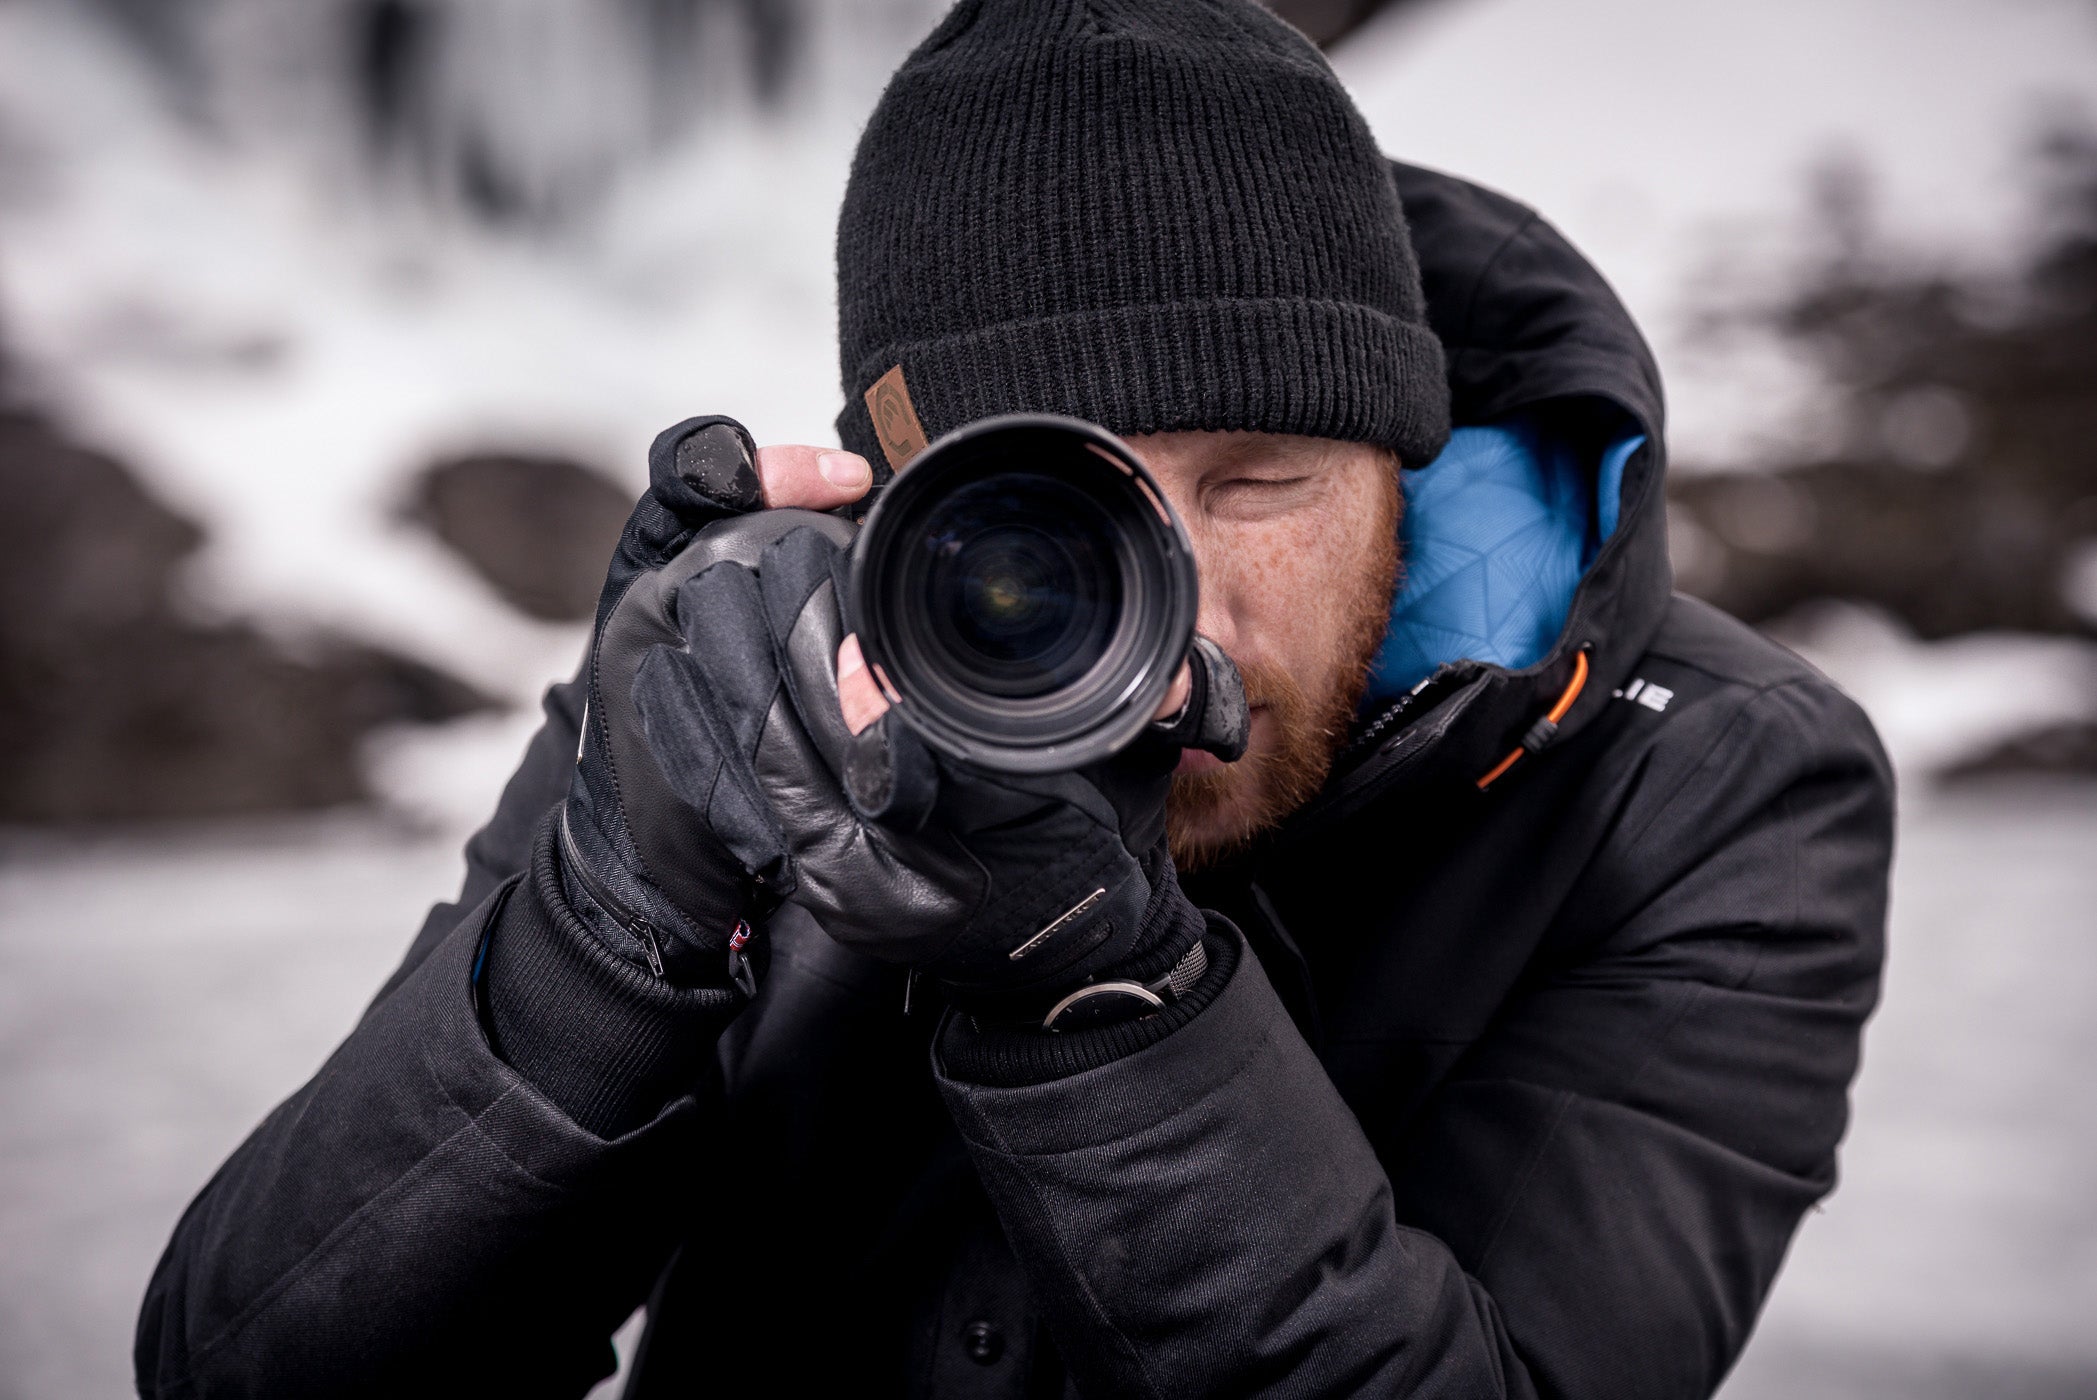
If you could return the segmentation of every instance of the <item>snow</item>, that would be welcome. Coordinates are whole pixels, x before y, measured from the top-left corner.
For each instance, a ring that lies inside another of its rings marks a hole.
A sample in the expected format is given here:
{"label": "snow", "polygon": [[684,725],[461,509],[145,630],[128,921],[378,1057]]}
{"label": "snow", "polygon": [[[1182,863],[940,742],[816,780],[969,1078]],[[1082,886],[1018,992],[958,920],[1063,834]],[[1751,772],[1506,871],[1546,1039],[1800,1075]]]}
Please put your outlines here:
{"label": "snow", "polygon": [[2088,1093],[2087,1068],[2097,1047],[2097,946],[2089,939],[2097,829],[2097,787],[2021,782],[1950,796],[1907,793],[1900,828],[1883,1009],[1869,1028],[1839,1189],[1802,1228],[1754,1342],[1724,1397],[2081,1396],[2097,1391],[2097,1237],[2097,1097]]}
{"label": "snow", "polygon": [[[857,123],[910,30],[851,58],[857,80],[826,80],[782,122],[730,111],[657,158],[647,180],[620,185],[586,228],[510,235],[393,207],[316,167],[311,143],[247,132],[216,141],[170,124],[132,58],[71,10],[0,6],[0,117],[13,128],[18,189],[0,201],[0,320],[40,394],[74,429],[136,464],[174,505],[208,524],[213,536],[189,583],[199,611],[256,615],[286,631],[337,630],[396,646],[520,702],[574,654],[575,635],[517,619],[461,566],[393,516],[411,472],[440,451],[516,447],[569,452],[615,471],[638,492],[647,442],[663,426],[696,412],[734,411],[764,440],[832,441],[837,392],[830,265],[834,215]],[[817,61],[842,66],[827,44]]]}
{"label": "snow", "polygon": [[[183,1205],[266,1110],[308,1077],[351,1026],[434,900],[449,896],[462,872],[453,837],[366,818],[334,818],[83,844],[16,838],[0,847],[0,1276],[0,1370],[18,1394],[56,1400],[127,1393],[129,1330],[149,1272]],[[2086,912],[2097,905],[2097,785],[2023,782],[1904,799],[1885,1005],[1869,1030],[1839,1191],[1805,1223],[1768,1313],[1725,1400],[1812,1396],[1961,1400],[1970,1395],[2088,1395],[2097,1380],[2097,1212],[2097,1102],[2083,1082],[2097,1051],[2097,955]]]}
{"label": "snow", "polygon": [[2097,647],[2078,639],[1997,632],[1968,634],[1931,643],[1921,642],[1886,614],[1852,604],[1827,602],[1785,622],[1786,641],[1830,675],[1869,713],[1898,771],[1916,781],[2022,734],[2076,721],[2097,720]]}

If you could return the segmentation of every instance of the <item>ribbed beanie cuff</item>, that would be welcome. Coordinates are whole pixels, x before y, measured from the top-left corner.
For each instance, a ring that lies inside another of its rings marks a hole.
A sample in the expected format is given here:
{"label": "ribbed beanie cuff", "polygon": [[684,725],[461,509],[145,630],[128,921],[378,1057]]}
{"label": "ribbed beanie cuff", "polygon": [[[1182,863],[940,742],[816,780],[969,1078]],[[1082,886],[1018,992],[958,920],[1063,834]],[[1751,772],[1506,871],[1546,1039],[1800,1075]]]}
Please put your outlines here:
{"label": "ribbed beanie cuff", "polygon": [[495,1052],[578,1125],[601,1138],[612,1138],[643,1125],[709,1073],[719,1033],[746,1003],[740,991],[728,986],[684,987],[662,980],[603,946],[568,907],[559,883],[550,820],[535,841],[530,870],[502,907],[490,929],[480,982],[486,1021]]}
{"label": "ribbed beanie cuff", "polygon": [[[932,340],[883,347],[858,367],[853,379],[869,385],[894,366],[904,366],[915,410],[931,434],[1012,410],[1059,413],[1110,426],[1122,435],[1189,430],[1241,430],[1377,443],[1393,448],[1404,462],[1424,464],[1438,454],[1449,430],[1443,349],[1428,327],[1356,303],[1280,297],[1199,300],[1068,313],[1006,322]],[[885,460],[868,412],[850,405],[838,424],[843,445],[878,464]]]}

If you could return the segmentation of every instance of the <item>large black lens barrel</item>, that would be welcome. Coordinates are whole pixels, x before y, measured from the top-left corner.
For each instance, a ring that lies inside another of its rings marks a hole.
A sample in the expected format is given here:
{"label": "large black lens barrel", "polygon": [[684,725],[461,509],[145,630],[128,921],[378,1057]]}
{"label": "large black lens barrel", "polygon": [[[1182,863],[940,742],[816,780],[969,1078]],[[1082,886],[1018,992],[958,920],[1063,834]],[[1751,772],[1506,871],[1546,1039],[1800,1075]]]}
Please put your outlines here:
{"label": "large black lens barrel", "polygon": [[1080,420],[1043,415],[1011,415],[981,421],[950,433],[919,454],[882,493],[854,545],[850,619],[868,659],[899,700],[898,713],[933,747],[983,767],[1015,773],[1060,772],[1103,759],[1135,738],[1161,703],[1192,639],[1197,606],[1196,569],[1187,534],[1140,460],[1114,435]]}

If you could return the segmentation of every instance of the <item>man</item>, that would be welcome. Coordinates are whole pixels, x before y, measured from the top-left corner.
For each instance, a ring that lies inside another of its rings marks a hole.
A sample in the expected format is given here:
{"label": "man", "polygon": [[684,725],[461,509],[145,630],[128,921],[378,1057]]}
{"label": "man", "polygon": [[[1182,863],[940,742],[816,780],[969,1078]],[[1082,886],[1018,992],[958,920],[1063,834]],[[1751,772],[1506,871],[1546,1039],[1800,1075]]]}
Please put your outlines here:
{"label": "man", "polygon": [[[630,1394],[1705,1396],[1739,1354],[1800,1214],[1830,1188],[1861,1025],[1876,997],[1890,838],[1890,775],[1866,720],[1811,668],[1704,605],[1668,593],[1658,375],[1598,274],[1532,212],[1452,178],[1385,162],[1316,52],[1241,0],[965,0],[900,70],[862,138],[838,238],[845,452],[753,447],[727,420],[696,419],[664,434],[612,571],[585,675],[549,695],[546,722],[470,856],[460,903],[439,908],[343,1048],[236,1152],[179,1224],[140,1318],[137,1369],[143,1394],[582,1393],[613,1365],[606,1338],[637,1305],[649,1309]],[[1252,704],[1251,751],[1235,766],[1205,756],[1184,712],[1104,770],[1006,784],[945,764],[935,785],[837,622],[836,544],[815,529],[695,559],[694,530],[762,504],[838,507],[905,462],[922,438],[1013,409],[1071,413],[1125,433],[1154,469],[1197,546],[1202,632],[1238,663]],[[1143,987],[1083,1025],[1057,1017],[1111,982]]]}

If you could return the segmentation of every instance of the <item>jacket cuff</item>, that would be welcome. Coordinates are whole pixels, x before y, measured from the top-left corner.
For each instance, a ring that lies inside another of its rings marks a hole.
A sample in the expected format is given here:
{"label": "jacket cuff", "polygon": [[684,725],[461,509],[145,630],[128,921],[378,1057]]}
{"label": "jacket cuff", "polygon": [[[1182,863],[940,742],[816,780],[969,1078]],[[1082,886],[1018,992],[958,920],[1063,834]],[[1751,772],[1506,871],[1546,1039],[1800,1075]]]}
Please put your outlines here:
{"label": "jacket cuff", "polygon": [[741,993],[729,986],[682,987],[659,979],[604,947],[571,910],[559,885],[550,821],[535,840],[529,872],[499,908],[486,932],[476,984],[483,1025],[495,1053],[583,1129],[608,1140],[645,1124],[712,1070],[718,1036],[746,1002]]}
{"label": "jacket cuff", "polygon": [[[1064,1032],[1053,1032],[1032,1028],[981,1024],[966,1012],[952,1012],[940,1030],[939,1053],[947,1075],[955,1081],[985,1088],[1013,1088],[1047,1083],[1112,1063],[1160,1042],[1196,1018],[1228,985],[1240,959],[1242,943],[1238,930],[1219,916],[1209,915],[1202,936],[1209,962],[1206,972],[1185,994],[1154,1015],[1119,1023]],[[1186,905],[1189,931],[1202,927],[1203,914]]]}

